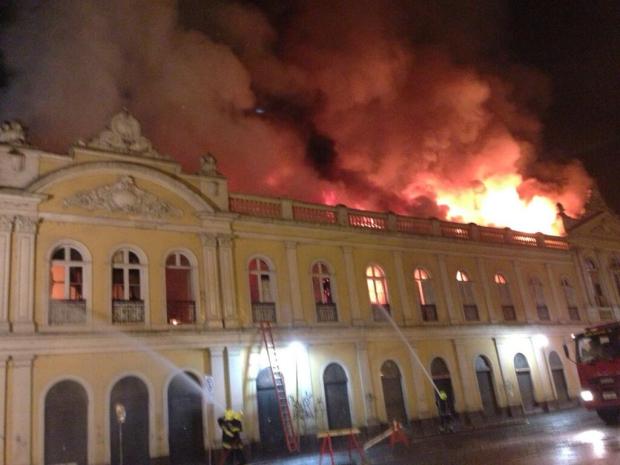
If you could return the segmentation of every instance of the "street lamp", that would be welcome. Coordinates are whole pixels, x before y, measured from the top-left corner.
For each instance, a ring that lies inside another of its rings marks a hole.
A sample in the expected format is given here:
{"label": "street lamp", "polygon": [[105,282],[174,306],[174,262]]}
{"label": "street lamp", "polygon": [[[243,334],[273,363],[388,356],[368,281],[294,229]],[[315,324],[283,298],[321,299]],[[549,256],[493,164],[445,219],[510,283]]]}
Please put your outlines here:
{"label": "street lamp", "polygon": [[127,413],[125,407],[122,403],[115,403],[115,413],[117,421],[119,428],[119,465],[123,465],[123,452],[122,431],[122,426],[125,422]]}

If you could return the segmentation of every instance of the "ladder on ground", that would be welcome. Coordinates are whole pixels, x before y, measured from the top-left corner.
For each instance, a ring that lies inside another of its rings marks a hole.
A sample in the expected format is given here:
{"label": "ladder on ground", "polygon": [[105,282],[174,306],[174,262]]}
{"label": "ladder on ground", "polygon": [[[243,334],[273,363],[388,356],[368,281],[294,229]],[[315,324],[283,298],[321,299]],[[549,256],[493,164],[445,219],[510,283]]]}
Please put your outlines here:
{"label": "ladder on ground", "polygon": [[293,421],[290,410],[287,397],[284,379],[280,369],[270,323],[266,320],[259,323],[271,370],[272,378],[275,388],[279,412],[287,447],[290,452],[299,451],[299,442],[293,426]]}

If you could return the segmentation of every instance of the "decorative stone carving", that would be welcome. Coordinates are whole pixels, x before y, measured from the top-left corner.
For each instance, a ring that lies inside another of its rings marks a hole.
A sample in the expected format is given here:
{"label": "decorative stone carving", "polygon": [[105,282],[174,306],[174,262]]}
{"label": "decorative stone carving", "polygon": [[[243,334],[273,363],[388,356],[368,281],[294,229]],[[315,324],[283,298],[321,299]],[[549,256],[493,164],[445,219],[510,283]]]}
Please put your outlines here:
{"label": "decorative stone carving", "polygon": [[217,161],[215,157],[210,153],[205,154],[200,157],[200,174],[211,176],[218,176],[222,175],[217,171]]}
{"label": "decorative stone carving", "polygon": [[205,247],[216,247],[217,245],[217,239],[215,235],[214,234],[204,233],[205,234],[201,234],[202,245]]}
{"label": "decorative stone carving", "polygon": [[232,236],[228,235],[219,235],[217,238],[219,246],[223,248],[231,248],[232,246]]}
{"label": "decorative stone carving", "polygon": [[35,233],[38,225],[39,219],[35,218],[23,216],[17,216],[15,219],[15,228],[16,232]]}
{"label": "decorative stone carving", "polygon": [[67,207],[75,206],[90,210],[104,210],[112,212],[122,212],[154,218],[161,218],[165,216],[174,216],[178,217],[182,215],[181,210],[168,204],[154,195],[139,188],[132,176],[120,176],[117,182],[99,187],[89,191],[83,191],[65,199],[63,205]]}
{"label": "decorative stone carving", "polygon": [[26,137],[24,128],[19,122],[15,121],[4,121],[0,127],[0,143],[4,144],[19,145],[26,145]]}
{"label": "decorative stone carving", "polygon": [[97,149],[156,158],[168,159],[170,157],[158,153],[152,146],[151,142],[141,134],[141,127],[138,121],[125,109],[113,117],[110,122],[108,128],[103,131],[96,137],[92,139],[87,143],[79,142],[80,145],[84,145],[89,148],[93,148]]}
{"label": "decorative stone carving", "polygon": [[13,226],[13,217],[8,216],[4,215],[0,215],[0,231],[4,232],[11,231]]}

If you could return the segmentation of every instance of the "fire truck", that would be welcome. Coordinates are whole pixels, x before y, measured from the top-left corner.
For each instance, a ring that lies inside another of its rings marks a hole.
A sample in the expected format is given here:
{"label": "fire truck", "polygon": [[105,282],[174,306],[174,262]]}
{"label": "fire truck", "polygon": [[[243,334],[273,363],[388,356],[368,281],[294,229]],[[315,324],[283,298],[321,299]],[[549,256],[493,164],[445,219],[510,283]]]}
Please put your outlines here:
{"label": "fire truck", "polygon": [[[583,333],[574,336],[576,353],[576,363],[582,389],[580,395],[586,409],[595,410],[601,419],[607,424],[618,424],[620,417],[620,322],[587,328]],[[568,358],[568,348],[564,345],[564,349]]]}

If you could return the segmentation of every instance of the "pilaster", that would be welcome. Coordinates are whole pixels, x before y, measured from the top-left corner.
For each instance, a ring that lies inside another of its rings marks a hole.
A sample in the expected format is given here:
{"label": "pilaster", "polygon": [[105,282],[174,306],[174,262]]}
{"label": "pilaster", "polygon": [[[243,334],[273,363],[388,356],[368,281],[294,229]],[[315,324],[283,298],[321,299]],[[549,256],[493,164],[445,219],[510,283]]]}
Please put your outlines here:
{"label": "pilaster", "polygon": [[206,295],[205,302],[206,306],[205,315],[206,320],[205,323],[208,328],[221,328],[223,325],[220,302],[219,275],[217,259],[217,239],[214,234],[201,234],[203,257],[204,288]]}
{"label": "pilaster", "polygon": [[35,243],[38,224],[38,219],[31,217],[21,216],[17,216],[15,220],[15,232],[14,243],[17,255],[16,258],[16,281],[15,285],[16,293],[16,299],[13,300],[15,306],[15,310],[13,318],[13,330],[16,332],[33,332],[35,328],[33,319],[34,313],[34,278],[35,256]]}
{"label": "pilaster", "polygon": [[244,387],[244,375],[245,371],[243,365],[243,351],[237,347],[227,347],[228,365],[228,370],[230,394],[230,407],[236,411],[244,411],[243,389]]}
{"label": "pilaster", "polygon": [[7,465],[5,460],[6,454],[6,407],[8,403],[6,397],[7,369],[7,362],[8,356],[4,354],[0,354],[0,465]]}
{"label": "pilaster", "polygon": [[221,435],[217,434],[219,430],[217,419],[223,415],[227,404],[226,387],[227,383],[225,370],[224,347],[209,347],[211,359],[211,374],[214,380],[213,400],[213,412],[209,429],[212,433],[210,439],[216,444],[221,444]]}
{"label": "pilaster", "polygon": [[498,318],[497,312],[493,305],[493,301],[490,286],[490,281],[485,262],[481,257],[477,257],[477,266],[481,280],[485,304],[488,314],[488,318],[491,323],[496,323],[500,321],[500,318]]}
{"label": "pilaster", "polygon": [[356,346],[358,366],[360,378],[361,393],[363,398],[365,421],[366,426],[374,425],[377,423],[376,406],[376,397],[374,393],[373,385],[367,346],[365,342],[357,342]]}
{"label": "pilaster", "polygon": [[359,299],[356,282],[357,284],[352,248],[348,246],[343,246],[342,248],[346,270],[348,290],[350,299],[352,325],[363,325],[364,321],[361,314]]}
{"label": "pilaster", "polygon": [[426,394],[426,383],[429,382],[425,373],[416,357],[417,355],[417,351],[414,346],[413,350],[415,351],[416,355],[410,354],[410,360],[413,377],[413,382],[416,399],[417,413],[417,418],[421,420],[429,418],[433,416],[429,408],[428,400]]}
{"label": "pilaster", "polygon": [[21,354],[12,356],[11,397],[10,401],[11,409],[11,431],[9,456],[7,458],[7,463],[11,465],[30,465],[32,461],[31,453],[32,449],[31,424],[32,416],[32,369],[34,357],[32,354]]}
{"label": "pilaster", "polygon": [[224,322],[224,327],[239,327],[239,317],[237,313],[237,306],[236,301],[234,267],[232,244],[232,236],[218,236],[217,239],[219,247],[219,258],[222,295],[222,302]]}
{"label": "pilaster", "polygon": [[512,263],[514,272],[517,280],[517,289],[522,302],[523,307],[525,320],[529,323],[532,323],[538,319],[533,316],[533,309],[531,304],[530,306],[531,299],[526,290],[527,288],[524,282],[521,268],[521,264],[515,259]]}
{"label": "pilaster", "polygon": [[408,295],[406,285],[406,280],[402,258],[402,253],[399,251],[394,251],[393,254],[396,271],[397,284],[401,303],[403,321],[406,326],[418,324],[421,322],[421,312],[419,311],[414,313],[409,296]]}
{"label": "pilaster", "polygon": [[465,341],[456,339],[452,339],[452,343],[454,352],[455,353],[458,365],[458,375],[462,391],[461,396],[463,400],[463,412],[468,413],[474,411],[477,403],[473,398],[474,393],[478,392],[477,386],[475,386],[473,382],[474,378],[471,374],[475,373],[474,367],[470,365],[466,352],[467,347]]}
{"label": "pilaster", "polygon": [[550,318],[551,321],[561,322],[565,322],[569,321],[567,309],[560,305],[562,301],[559,296],[557,283],[550,264],[546,262],[544,266],[546,272],[549,283],[550,289],[550,294],[552,299],[551,304],[551,309],[552,307]]}
{"label": "pilaster", "polygon": [[8,332],[10,328],[8,315],[9,305],[9,300],[11,255],[11,234],[13,226],[13,218],[5,215],[0,215],[0,333],[4,333]]}
{"label": "pilaster", "polygon": [[285,243],[288,272],[288,279],[289,283],[292,309],[292,321],[294,326],[304,326],[306,323],[304,318],[299,276],[299,272],[297,254],[297,243],[292,241],[286,241]]}
{"label": "pilaster", "polygon": [[441,283],[448,311],[449,320],[452,324],[461,322],[460,313],[455,306],[455,304],[451,290],[451,280],[447,270],[447,266],[444,254],[438,254],[437,256],[441,279]]}

